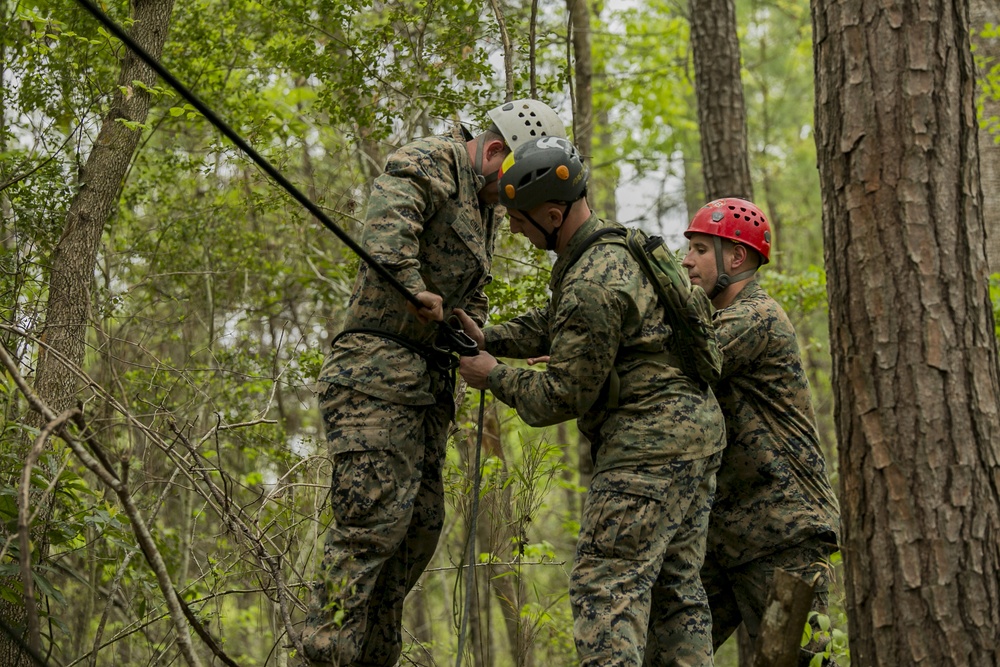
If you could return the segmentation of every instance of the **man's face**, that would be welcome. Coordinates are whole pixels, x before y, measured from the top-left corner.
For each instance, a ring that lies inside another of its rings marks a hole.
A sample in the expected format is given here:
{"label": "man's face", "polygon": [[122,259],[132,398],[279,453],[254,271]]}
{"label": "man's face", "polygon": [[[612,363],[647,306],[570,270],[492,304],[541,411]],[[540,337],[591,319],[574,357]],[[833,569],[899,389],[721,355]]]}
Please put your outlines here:
{"label": "man's face", "polygon": [[[508,217],[511,233],[524,235],[537,249],[548,249],[544,234],[520,211],[508,209]],[[543,204],[528,212],[534,220],[551,231],[547,214],[549,205]]]}
{"label": "man's face", "polygon": [[682,266],[687,269],[692,284],[701,286],[706,292],[710,292],[717,282],[718,273],[713,236],[695,233],[689,238],[689,249],[682,262]]}

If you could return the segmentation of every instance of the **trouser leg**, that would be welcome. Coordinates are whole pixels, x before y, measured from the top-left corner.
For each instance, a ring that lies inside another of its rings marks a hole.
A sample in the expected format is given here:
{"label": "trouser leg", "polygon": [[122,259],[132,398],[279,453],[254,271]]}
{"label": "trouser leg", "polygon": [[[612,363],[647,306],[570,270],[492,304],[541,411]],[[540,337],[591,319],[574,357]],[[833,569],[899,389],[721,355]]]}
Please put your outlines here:
{"label": "trouser leg", "polygon": [[400,547],[384,566],[369,607],[366,635],[361,654],[356,664],[360,666],[394,665],[402,649],[402,615],[405,598],[416,584],[433,556],[444,524],[445,508],[442,475],[450,413],[436,406],[428,406],[425,412],[425,431],[427,442],[421,464],[420,484],[413,502],[413,510],[406,534]]}
{"label": "trouser leg", "polygon": [[[444,514],[440,480],[443,443],[438,432],[428,441],[426,415],[436,415],[436,407],[402,406],[330,384],[320,398],[333,466],[331,503],[334,519],[326,537],[324,555],[303,641],[308,659],[341,667],[354,664],[392,665],[401,651],[400,628],[402,601],[434,551],[443,521],[432,517]],[[428,486],[424,487],[424,474],[428,474]]]}
{"label": "trouser leg", "polygon": [[[814,585],[812,610],[827,615],[830,567],[828,559],[831,547],[819,539],[809,539],[776,552],[769,554],[732,569],[728,573],[741,614],[751,640],[755,644],[758,638],[767,599],[773,586],[774,572],[779,568]],[[807,666],[815,653],[822,652],[827,642],[814,640],[800,650],[799,665]]]}
{"label": "trouser leg", "polygon": [[698,462],[683,479],[685,484],[678,486],[690,494],[690,503],[681,523],[667,549],[662,567],[652,592],[652,607],[647,648],[643,665],[651,667],[701,667],[714,664],[712,641],[712,616],[700,575],[705,553],[709,517],[715,490],[715,475],[721,460],[721,454],[716,454]]}
{"label": "trouser leg", "polygon": [[[692,461],[679,461],[665,466],[643,467],[633,472],[611,471],[596,475],[586,502],[576,560],[571,577],[570,595],[574,614],[574,634],[582,667],[642,666],[649,624],[652,587],[658,580],[674,589],[683,600],[664,614],[678,625],[694,627],[692,618],[708,614],[698,577],[707,527],[707,503],[711,502],[718,456]],[[708,662],[666,662],[661,664],[711,664],[711,650],[708,646]],[[678,566],[685,559],[695,560],[693,566]]]}

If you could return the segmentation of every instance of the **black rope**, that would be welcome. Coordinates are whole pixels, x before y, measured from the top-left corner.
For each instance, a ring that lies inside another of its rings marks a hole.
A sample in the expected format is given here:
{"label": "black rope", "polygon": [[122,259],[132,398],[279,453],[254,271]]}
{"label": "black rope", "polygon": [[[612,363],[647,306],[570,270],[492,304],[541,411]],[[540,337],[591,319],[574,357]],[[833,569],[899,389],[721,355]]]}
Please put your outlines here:
{"label": "black rope", "polygon": [[[337,225],[312,201],[289,181],[234,130],[134,40],[90,0],[76,0],[80,4],[162,78],[278,184],[300,203],[410,303],[420,310],[425,305],[411,292],[386,268],[365,251],[362,247]],[[467,334],[443,322],[439,322],[440,336],[451,351],[463,356],[473,356],[479,352],[476,345]]]}
{"label": "black rope", "polygon": [[264,171],[360,257],[405,298],[417,308],[423,308],[423,304],[387,269],[371,257],[365,250],[337,225],[314,203],[288,180],[224,121],[144,49],[90,0],[76,0],[87,10],[196,109]]}
{"label": "black rope", "polygon": [[[476,533],[478,522],[480,488],[482,479],[481,460],[486,390],[481,390],[477,434],[472,504],[467,541],[466,560],[466,585],[464,606],[461,618],[459,634],[456,667],[461,667],[468,619],[472,606],[473,592],[475,588]],[[459,578],[462,576],[460,568]]]}
{"label": "black rope", "polygon": [[[332,232],[410,303],[420,310],[425,305],[411,292],[386,268],[378,262],[344,231],[338,226],[313,202],[289,181],[234,130],[163,66],[137,43],[118,25],[90,0],[76,0],[80,4],[182,96],[213,125],[326,227]],[[468,335],[444,322],[439,322],[439,336],[448,350],[463,356],[476,356],[478,348]]]}

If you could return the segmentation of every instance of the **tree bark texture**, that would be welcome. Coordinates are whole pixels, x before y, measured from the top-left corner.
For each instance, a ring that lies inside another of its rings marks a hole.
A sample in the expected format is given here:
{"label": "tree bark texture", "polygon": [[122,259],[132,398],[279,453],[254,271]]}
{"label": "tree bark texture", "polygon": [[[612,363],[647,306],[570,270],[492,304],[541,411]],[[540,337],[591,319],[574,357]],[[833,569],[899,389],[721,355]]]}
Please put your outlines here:
{"label": "tree bark texture", "polygon": [[775,570],[772,588],[768,596],[761,624],[760,633],[751,663],[755,667],[794,667],[798,664],[801,639],[813,602],[815,585],[779,568]]}
{"label": "tree bark texture", "polygon": [[754,198],[749,168],[746,115],[741,73],[741,59],[736,27],[735,0],[690,0],[691,41],[695,75],[695,84],[706,199],[711,200],[723,197]]}
{"label": "tree bark texture", "polygon": [[574,90],[573,101],[573,141],[589,164],[593,155],[593,134],[594,130],[593,113],[592,67],[590,37],[590,12],[588,0],[567,0],[567,7],[572,33]]}
{"label": "tree bark texture", "polygon": [[996,96],[1000,91],[990,91],[985,88],[987,74],[991,68],[1000,67],[1000,37],[985,38],[980,35],[987,25],[1000,26],[1000,4],[995,0],[970,0],[970,12],[972,41],[976,48],[978,93],[983,107],[978,136],[984,219],[986,223],[987,259],[990,273],[1000,272],[1000,217],[993,212],[1000,211],[1000,144],[995,143],[1000,136],[1000,100]]}
{"label": "tree bark texture", "polygon": [[[128,128],[120,121],[145,123],[150,105],[150,95],[132,82],[137,80],[150,87],[156,84],[156,74],[135,55],[123,47],[122,68],[109,110],[103,119],[97,139],[81,173],[79,191],[71,204],[62,236],[55,249],[51,260],[48,303],[41,338],[45,344],[40,351],[34,390],[58,413],[73,404],[77,378],[57,356],[62,355],[70,365],[83,362],[91,288],[99,243],[106,223],[118,202],[126,173],[141,136],[141,130]],[[134,0],[132,16],[136,22],[128,29],[129,35],[154,57],[159,58],[167,35],[174,0]]]}
{"label": "tree bark texture", "polygon": [[1000,431],[996,337],[986,279],[985,234],[980,194],[974,98],[974,67],[969,45],[969,18],[966,0],[885,3],[880,0],[812,0],[816,86],[816,137],[821,184],[841,486],[840,491],[852,665],[861,666],[983,667],[1000,664]]}

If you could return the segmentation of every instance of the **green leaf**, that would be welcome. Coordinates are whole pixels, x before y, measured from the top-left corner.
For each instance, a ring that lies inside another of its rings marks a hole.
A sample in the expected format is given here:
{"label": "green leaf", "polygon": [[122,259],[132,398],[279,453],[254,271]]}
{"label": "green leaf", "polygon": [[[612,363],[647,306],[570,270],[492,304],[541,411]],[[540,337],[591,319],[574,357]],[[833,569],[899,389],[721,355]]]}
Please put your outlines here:
{"label": "green leaf", "polygon": [[831,624],[829,616],[822,614],[817,614],[816,619],[817,622],[823,632],[829,631]]}

